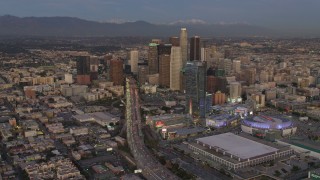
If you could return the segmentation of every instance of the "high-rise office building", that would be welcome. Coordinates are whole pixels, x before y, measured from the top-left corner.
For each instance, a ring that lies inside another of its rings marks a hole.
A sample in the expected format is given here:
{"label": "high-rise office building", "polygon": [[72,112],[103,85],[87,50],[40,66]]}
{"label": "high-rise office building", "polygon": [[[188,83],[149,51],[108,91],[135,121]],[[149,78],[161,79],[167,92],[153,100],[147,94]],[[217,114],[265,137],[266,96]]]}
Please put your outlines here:
{"label": "high-rise office building", "polygon": [[90,56],[80,56],[78,57],[77,58],[77,63],[76,61],[77,69],[77,83],[83,85],[87,85],[91,83],[90,78]]}
{"label": "high-rise office building", "polygon": [[181,90],[181,84],[180,86],[181,79],[182,61],[181,51],[181,47],[178,47],[174,46],[171,48],[171,52],[170,69],[170,89],[173,90]]}
{"label": "high-rise office building", "polygon": [[[182,67],[184,68],[188,59],[188,40],[187,29],[185,28],[181,28],[180,35],[180,41],[181,53],[182,63]],[[180,75],[181,79],[180,80],[180,87],[181,91],[185,91],[185,78],[183,73],[181,71]]]}
{"label": "high-rise office building", "polygon": [[247,69],[245,72],[245,78],[248,84],[248,85],[252,85],[255,84],[256,80],[256,69],[254,68],[249,68],[251,69]]}
{"label": "high-rise office building", "polygon": [[187,29],[185,28],[181,28],[180,37],[180,45],[181,49],[182,63],[183,67],[185,67],[186,61],[187,63],[188,55],[188,40]]}
{"label": "high-rise office building", "polygon": [[130,63],[129,63],[131,67],[131,71],[133,74],[137,74],[138,72],[138,65],[139,55],[139,51],[137,50],[131,50],[130,53],[130,57],[129,59]]}
{"label": "high-rise office building", "polygon": [[185,84],[186,92],[186,98],[187,104],[191,104],[187,109],[189,112],[191,107],[192,108],[192,112],[198,112],[200,117],[205,117],[206,109],[206,64],[205,62],[195,61],[190,61],[186,63],[184,70],[184,71],[186,86]]}
{"label": "high-rise office building", "polygon": [[169,39],[169,43],[173,46],[180,46],[180,41],[178,37],[170,37]]}
{"label": "high-rise office building", "polygon": [[232,64],[233,66],[232,61],[231,59],[224,59],[223,62],[223,68],[226,75],[230,75],[232,72]]}
{"label": "high-rise office building", "polygon": [[77,75],[86,75],[90,74],[90,56],[80,56],[78,57],[77,58],[77,63],[76,61],[77,69]]}
{"label": "high-rise office building", "polygon": [[241,98],[241,83],[237,82],[231,82],[230,85],[229,93],[229,97],[231,102],[238,102],[238,99]]}
{"label": "high-rise office building", "polygon": [[163,54],[159,55],[159,85],[163,86],[164,87],[170,87],[170,55],[168,54]]}
{"label": "high-rise office building", "polygon": [[106,80],[109,81],[110,81],[110,62],[113,58],[113,55],[112,54],[108,54],[103,57],[105,58],[103,58],[101,63],[104,67],[106,74]]}
{"label": "high-rise office building", "polygon": [[159,71],[159,85],[167,87],[170,87],[170,62],[171,46],[172,48],[171,44],[161,44],[156,47],[158,47]]}
{"label": "high-rise office building", "polygon": [[190,47],[190,61],[199,60],[201,60],[201,56],[200,51],[201,47],[200,46],[200,38],[199,36],[195,36],[191,38]]}
{"label": "high-rise office building", "polygon": [[233,67],[232,68],[234,73],[240,73],[241,71],[241,61],[239,60],[233,60],[232,65]]}
{"label": "high-rise office building", "polygon": [[207,76],[207,92],[212,93],[217,93],[215,92],[220,91],[224,93],[228,92],[227,89],[227,81],[225,77],[217,77],[210,75],[211,76]]}
{"label": "high-rise office building", "polygon": [[162,55],[165,54],[170,55],[171,53],[171,49],[172,45],[170,44],[161,44],[157,46],[158,50],[158,55]]}
{"label": "high-rise office building", "polygon": [[144,65],[139,65],[138,70],[138,80],[141,85],[146,83],[147,81],[148,83],[148,77],[147,77],[149,74],[149,70],[148,66]]}
{"label": "high-rise office building", "polygon": [[91,56],[90,59],[90,77],[91,81],[99,79],[98,78],[98,69],[100,62],[99,64],[99,60],[97,56]]}
{"label": "high-rise office building", "polygon": [[123,85],[124,81],[123,68],[123,61],[119,59],[114,59],[110,61],[110,77],[111,81],[115,84],[113,85]]}
{"label": "high-rise office building", "polygon": [[158,56],[158,44],[154,43],[150,43],[149,45],[148,54],[148,60],[149,74],[156,74],[159,72],[158,65],[159,67]]}
{"label": "high-rise office building", "polygon": [[207,50],[209,50],[203,47],[202,49],[201,47],[201,58],[200,56],[201,61],[207,61]]}

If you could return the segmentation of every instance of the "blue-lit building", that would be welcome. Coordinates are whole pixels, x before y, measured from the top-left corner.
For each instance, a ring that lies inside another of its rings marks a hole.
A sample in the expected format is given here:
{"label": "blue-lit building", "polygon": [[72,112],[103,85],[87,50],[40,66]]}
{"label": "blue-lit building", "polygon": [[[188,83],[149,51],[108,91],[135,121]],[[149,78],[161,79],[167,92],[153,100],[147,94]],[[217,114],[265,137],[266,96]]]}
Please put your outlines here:
{"label": "blue-lit building", "polygon": [[191,114],[195,113],[193,112],[198,112],[200,117],[205,117],[206,111],[206,64],[205,62],[197,61],[193,61],[191,62],[187,62],[184,70],[185,82],[186,95],[187,107],[187,111]]}
{"label": "blue-lit building", "polygon": [[213,100],[212,94],[206,93],[206,113],[209,113],[211,109],[212,103],[212,98]]}

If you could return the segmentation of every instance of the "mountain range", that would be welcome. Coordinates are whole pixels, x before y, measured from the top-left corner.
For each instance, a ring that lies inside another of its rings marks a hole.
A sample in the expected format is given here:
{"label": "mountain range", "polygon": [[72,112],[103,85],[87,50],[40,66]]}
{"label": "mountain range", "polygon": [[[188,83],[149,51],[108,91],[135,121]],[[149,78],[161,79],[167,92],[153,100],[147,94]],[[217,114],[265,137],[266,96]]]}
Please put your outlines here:
{"label": "mountain range", "polygon": [[188,23],[178,21],[173,23],[165,24],[154,24],[143,21],[116,23],[90,21],[72,17],[19,17],[8,15],[0,16],[0,36],[46,36],[69,37],[89,37],[106,36],[111,37],[120,36],[165,37],[179,35],[180,29],[182,27],[187,27],[189,36],[198,35],[205,37],[255,37],[276,36],[277,32],[268,28],[245,24],[238,23],[232,24],[210,24],[193,20]]}

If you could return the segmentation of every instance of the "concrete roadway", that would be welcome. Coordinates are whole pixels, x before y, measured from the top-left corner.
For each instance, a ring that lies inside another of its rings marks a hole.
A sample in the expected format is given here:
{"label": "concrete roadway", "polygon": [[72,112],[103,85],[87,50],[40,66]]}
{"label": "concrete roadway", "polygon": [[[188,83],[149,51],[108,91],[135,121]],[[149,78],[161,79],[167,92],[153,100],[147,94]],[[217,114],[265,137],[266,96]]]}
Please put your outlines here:
{"label": "concrete roadway", "polygon": [[138,168],[142,170],[142,174],[143,174],[145,178],[152,180],[168,180],[166,179],[174,180],[179,178],[172,173],[158,162],[152,155],[145,145],[143,139],[142,131],[141,126],[140,107],[139,100],[139,95],[137,89],[135,80],[130,78],[131,79],[127,79],[126,100],[126,109],[127,131],[127,140],[132,153],[137,163]]}

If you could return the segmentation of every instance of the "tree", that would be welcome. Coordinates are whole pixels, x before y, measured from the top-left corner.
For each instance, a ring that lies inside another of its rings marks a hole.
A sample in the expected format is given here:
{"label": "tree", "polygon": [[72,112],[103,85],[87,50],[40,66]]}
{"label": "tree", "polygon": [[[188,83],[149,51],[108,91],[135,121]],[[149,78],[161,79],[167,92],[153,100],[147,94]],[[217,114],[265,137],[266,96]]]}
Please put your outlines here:
{"label": "tree", "polygon": [[271,161],[269,165],[272,166],[274,166],[274,161]]}
{"label": "tree", "polygon": [[300,167],[299,167],[295,165],[294,165],[291,170],[291,172],[296,172],[300,170]]}
{"label": "tree", "polygon": [[277,170],[275,170],[274,176],[279,177],[281,174],[281,172]]}
{"label": "tree", "polygon": [[159,162],[163,165],[167,164],[166,163],[166,161],[164,157],[162,156],[159,157]]}
{"label": "tree", "polygon": [[308,165],[309,167],[313,167],[315,164],[315,162],[309,162]]}
{"label": "tree", "polygon": [[220,172],[220,173],[225,175],[226,173],[224,169],[222,167],[219,172]]}

